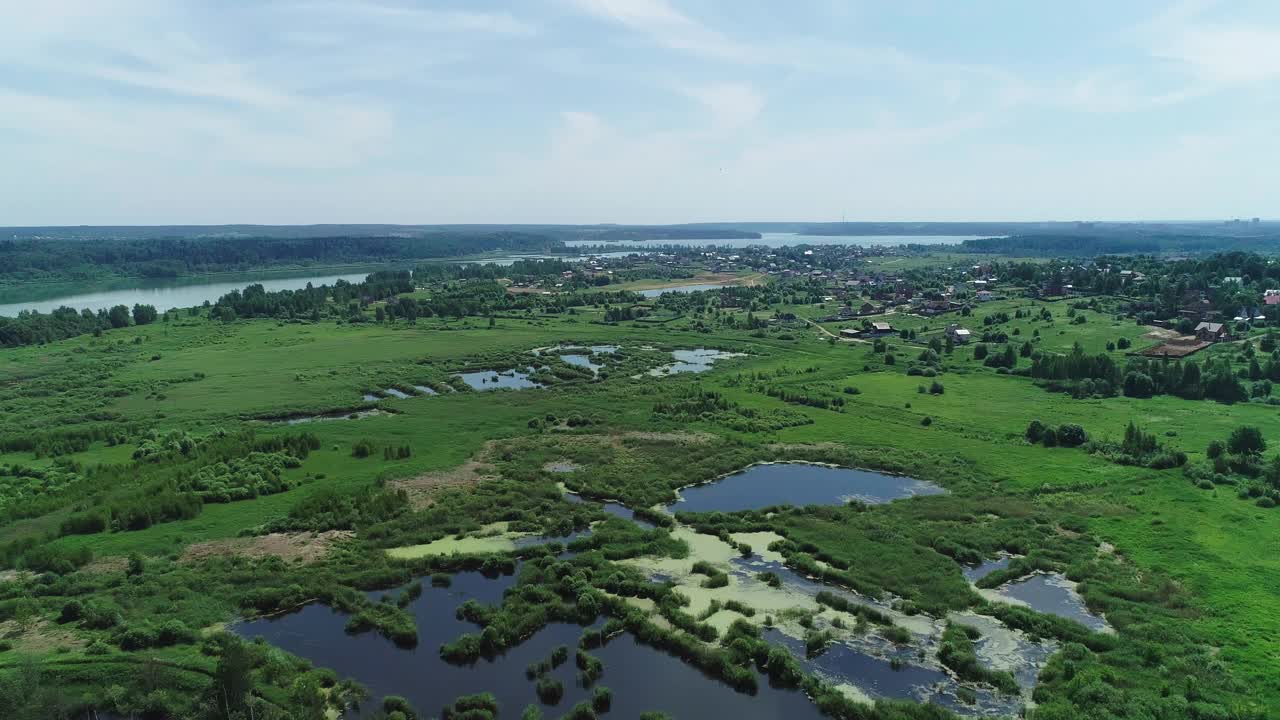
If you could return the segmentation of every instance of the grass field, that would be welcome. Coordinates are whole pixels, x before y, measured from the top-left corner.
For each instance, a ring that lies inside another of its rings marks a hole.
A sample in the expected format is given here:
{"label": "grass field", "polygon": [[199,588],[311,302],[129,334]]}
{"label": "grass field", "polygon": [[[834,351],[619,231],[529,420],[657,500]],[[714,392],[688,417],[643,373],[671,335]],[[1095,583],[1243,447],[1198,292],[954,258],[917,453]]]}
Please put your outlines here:
{"label": "grass field", "polygon": [[[585,308],[574,316],[421,321],[411,324],[290,323],[262,319],[222,323],[196,318],[112,331],[104,335],[6,351],[0,362],[0,399],[11,431],[24,424],[41,433],[93,412],[107,413],[113,423],[137,428],[130,442],[113,446],[100,441],[62,458],[86,466],[127,464],[142,428],[204,435],[215,428],[252,430],[262,438],[304,430],[317,436],[320,447],[284,475],[301,483],[294,489],[241,502],[206,503],[199,515],[138,530],[63,536],[50,542],[60,549],[88,548],[99,561],[136,553],[169,563],[194,543],[235,537],[281,518],[309,499],[331,491],[349,492],[458,467],[496,440],[543,437],[530,420],[580,415],[593,422],[592,433],[697,431],[759,449],[771,445],[837,446],[852,452],[933,459],[952,495],[937,501],[938,512],[976,499],[1069,520],[1114,549],[1136,576],[1167,576],[1182,590],[1187,609],[1169,627],[1211,647],[1234,679],[1213,693],[1238,709],[1280,707],[1280,559],[1267,549],[1280,545],[1280,515],[1238,498],[1231,486],[1200,490],[1177,469],[1159,471],[1110,463],[1079,449],[1027,444],[1022,435],[1030,420],[1080,424],[1095,438],[1120,438],[1131,421],[1198,461],[1210,441],[1223,439],[1238,425],[1256,425],[1266,437],[1280,443],[1280,415],[1263,403],[1228,405],[1168,397],[1076,400],[1041,388],[1028,378],[997,373],[972,360],[972,347],[956,347],[938,378],[908,376],[903,369],[948,322],[961,322],[980,335],[987,315],[1048,307],[1054,322],[1018,318],[998,325],[1016,345],[1039,334],[1038,349],[1065,353],[1077,342],[1092,354],[1125,336],[1139,349],[1155,342],[1134,322],[1083,309],[1084,324],[1069,323],[1066,304],[1011,300],[980,304],[971,317],[886,315],[896,328],[917,331],[915,342],[889,337],[904,361],[889,367],[869,344],[832,342],[811,327],[754,333],[712,326],[698,332],[692,322],[603,324],[604,308]],[[376,401],[392,415],[285,426],[249,420],[255,416],[357,408],[368,390],[445,381],[454,368],[484,358],[524,356],[534,348],[568,343],[691,348],[709,346],[745,353],[705,374],[664,378],[619,376],[519,392],[463,392]],[[765,431],[736,430],[710,417],[676,422],[657,417],[654,406],[694,389],[716,392],[740,408],[767,413],[783,408],[813,422]],[[0,541],[56,533],[62,521],[84,504],[71,496],[61,507],[0,526]],[[788,403],[757,390],[756,383],[844,400],[838,411]],[[364,438],[384,447],[411,446],[408,459],[353,458],[352,446]],[[818,546],[854,542],[853,529],[795,524]],[[0,455],[0,464],[50,468],[55,459],[16,449]],[[1176,671],[1145,668],[1140,681],[1180,683]],[[813,319],[829,312],[815,305],[775,308]],[[95,498],[111,498],[114,488],[84,486]],[[348,571],[365,561],[355,552],[342,557]],[[920,393],[934,379],[946,386],[942,394]],[[967,468],[964,479],[945,475],[950,466]],[[16,663],[11,652],[0,654],[0,663]],[[834,333],[852,322],[825,324]],[[704,282],[697,278],[648,286]]]}

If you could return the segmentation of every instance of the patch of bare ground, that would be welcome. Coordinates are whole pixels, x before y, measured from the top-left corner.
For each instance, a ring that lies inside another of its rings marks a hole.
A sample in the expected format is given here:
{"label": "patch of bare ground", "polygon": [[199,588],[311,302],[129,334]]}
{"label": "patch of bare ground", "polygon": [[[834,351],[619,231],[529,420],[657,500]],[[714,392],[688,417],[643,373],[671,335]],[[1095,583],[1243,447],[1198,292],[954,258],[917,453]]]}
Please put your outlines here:
{"label": "patch of bare ground", "polygon": [[1175,339],[1182,337],[1180,333],[1176,330],[1166,328],[1152,327],[1142,336],[1147,338],[1164,340]]}
{"label": "patch of bare ground", "polygon": [[821,442],[819,443],[774,443],[766,446],[770,451],[777,452],[799,451],[812,450],[841,450],[843,446],[838,443],[832,442]]}
{"label": "patch of bare ground", "polygon": [[681,444],[705,444],[713,440],[715,436],[709,433],[699,432],[688,433],[684,432],[664,432],[630,431],[613,436],[609,436],[621,440],[636,440],[644,442],[663,442]]}
{"label": "patch of bare ground", "polygon": [[442,490],[473,487],[483,480],[495,477],[493,467],[481,461],[473,459],[455,468],[426,473],[413,477],[388,481],[387,486],[393,489],[402,490],[407,494],[412,508],[418,510],[431,506],[434,502],[435,498]]}
{"label": "patch of bare ground", "polygon": [[82,649],[86,644],[83,638],[76,635],[66,627],[57,624],[46,619],[32,619],[25,622],[13,619],[0,622],[0,637],[11,645],[12,649],[20,653],[36,655],[48,654],[60,648],[75,650]]}
{"label": "patch of bare ground", "polygon": [[343,530],[333,530],[317,533],[273,533],[257,537],[231,538],[196,543],[187,547],[182,556],[183,562],[196,562],[213,557],[239,555],[257,558],[273,556],[289,561],[312,563],[324,558],[335,543],[354,537],[354,532]]}
{"label": "patch of bare ground", "polygon": [[128,559],[121,556],[105,556],[95,559],[81,569],[82,572],[105,574],[127,571],[128,563]]}

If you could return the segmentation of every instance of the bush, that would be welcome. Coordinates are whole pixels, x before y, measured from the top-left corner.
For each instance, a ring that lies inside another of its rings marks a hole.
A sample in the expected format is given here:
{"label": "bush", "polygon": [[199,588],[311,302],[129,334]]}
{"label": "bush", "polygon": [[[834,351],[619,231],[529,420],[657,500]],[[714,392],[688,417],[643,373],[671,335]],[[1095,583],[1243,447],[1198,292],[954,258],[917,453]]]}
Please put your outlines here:
{"label": "bush", "polygon": [[592,706],[596,712],[607,712],[611,707],[613,693],[608,687],[598,687],[594,689],[592,696]]}
{"label": "bush", "polygon": [[1210,459],[1215,459],[1221,457],[1225,451],[1225,445],[1222,441],[1214,440],[1209,443],[1206,449],[1206,456]]}
{"label": "bush", "polygon": [[1063,424],[1057,428],[1057,440],[1059,444],[1065,447],[1077,447],[1085,443],[1088,439],[1088,435],[1082,426],[1075,424]]}
{"label": "bush", "polygon": [[377,446],[373,441],[366,438],[358,440],[352,447],[351,456],[358,458],[366,458],[374,454]]}
{"label": "bush", "polygon": [[930,394],[939,395],[944,394],[944,387],[942,383],[937,381],[935,381],[930,384],[929,391]]}
{"label": "bush", "polygon": [[562,682],[545,675],[538,678],[535,689],[540,701],[548,705],[555,705],[560,701],[564,693],[564,688]]}
{"label": "bush", "polygon": [[1259,429],[1251,426],[1242,426],[1233,430],[1227,442],[1227,448],[1231,453],[1241,455],[1258,455],[1265,451],[1266,444]]}
{"label": "bush", "polygon": [[1047,427],[1039,420],[1032,420],[1029,424],[1025,432],[1025,436],[1028,441],[1032,443],[1039,443]]}
{"label": "bush", "polygon": [[921,425],[925,427],[931,426],[933,421],[930,416],[925,416],[921,421]]}

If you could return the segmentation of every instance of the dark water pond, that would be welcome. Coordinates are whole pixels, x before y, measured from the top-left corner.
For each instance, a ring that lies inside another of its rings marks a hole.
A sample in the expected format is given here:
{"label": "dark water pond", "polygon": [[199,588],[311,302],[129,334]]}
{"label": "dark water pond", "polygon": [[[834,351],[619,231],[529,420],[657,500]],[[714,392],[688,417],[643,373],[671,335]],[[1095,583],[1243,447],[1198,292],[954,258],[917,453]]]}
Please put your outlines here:
{"label": "dark water pond", "polygon": [[1001,586],[998,590],[999,594],[1021,601],[1036,611],[1059,616],[1078,622],[1095,631],[1099,631],[1108,628],[1108,624],[1104,618],[1090,612],[1080,595],[1060,576],[1055,574],[1040,573]]}
{"label": "dark water pond", "polygon": [[979,565],[975,567],[966,566],[962,566],[962,572],[967,579],[971,582],[975,582],[995,571],[1007,568],[1012,557],[1006,555],[993,560],[985,560]]}
{"label": "dark water pond", "polygon": [[529,379],[529,375],[535,370],[531,367],[525,371],[509,370],[501,372],[493,371],[485,371],[457,374],[466,384],[476,390],[485,391],[504,389],[518,390],[543,387],[540,384]]}
{"label": "dark water pond", "polygon": [[[624,519],[630,520],[647,529],[652,529],[656,527],[653,523],[635,516],[634,512],[622,504],[611,502],[600,503],[601,509],[610,515]],[[566,492],[563,496],[568,502],[575,503],[593,502],[583,498],[575,493]],[[559,471],[552,467],[552,472]]]}
{"label": "dark water pond", "polygon": [[775,463],[755,466],[711,483],[680,490],[681,499],[669,507],[672,511],[687,512],[736,511],[757,509],[777,505],[836,505],[855,500],[871,504],[878,504],[918,495],[931,495],[943,493],[944,489],[934,484],[910,478],[854,469],[828,467],[803,463]]}
{"label": "dark water pond", "polygon": [[[352,636],[344,633],[345,615],[315,604],[289,615],[243,623],[234,629],[246,638],[258,637],[369,687],[372,697],[361,713],[367,717],[378,709],[380,697],[390,694],[405,696],[423,717],[437,716],[442,708],[461,695],[492,691],[499,703],[501,717],[516,718],[527,704],[538,704],[533,683],[524,677],[525,666],[546,658],[559,644],[574,648],[583,629],[575,625],[553,623],[501,657],[469,666],[453,666],[439,659],[438,646],[478,627],[455,618],[454,609],[468,598],[489,604],[500,603],[504,590],[515,584],[512,576],[491,580],[475,573],[454,574],[451,588],[426,587],[422,596],[409,607],[419,627],[420,643],[416,649],[402,649],[373,632]],[[634,718],[644,711],[659,710],[680,718],[732,717],[745,719],[781,717],[816,720],[821,715],[802,693],[771,689],[763,680],[756,696],[740,694],[668,655],[638,643],[626,634],[591,652],[604,663],[604,673],[598,684],[614,690],[611,717]],[[565,695],[556,708],[543,708],[553,718],[591,693],[575,685],[572,660],[551,673],[565,686]]]}

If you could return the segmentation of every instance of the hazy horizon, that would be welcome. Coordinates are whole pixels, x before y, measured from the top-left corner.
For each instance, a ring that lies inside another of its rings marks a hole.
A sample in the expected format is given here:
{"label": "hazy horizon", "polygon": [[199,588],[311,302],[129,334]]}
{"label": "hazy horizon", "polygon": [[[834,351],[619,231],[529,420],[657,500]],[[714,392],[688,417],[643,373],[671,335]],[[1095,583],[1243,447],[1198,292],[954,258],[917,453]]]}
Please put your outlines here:
{"label": "hazy horizon", "polygon": [[781,6],[760,0],[729,4],[700,0],[530,0],[526,3],[303,0],[237,1],[53,0],[40,4],[0,3],[0,212],[0,225],[25,227],[90,225],[353,224],[375,219],[390,224],[654,224],[775,221],[780,217],[881,222],[1177,221],[1150,218],[1228,219],[1276,216],[1270,189],[1280,184],[1280,143],[1271,126],[1280,95],[1280,6],[1261,2],[1087,2],[1069,5],[796,2]]}

